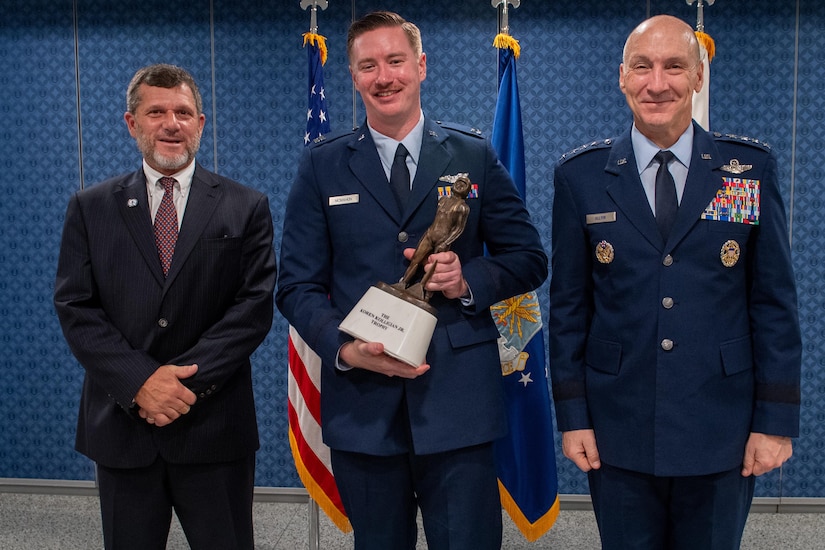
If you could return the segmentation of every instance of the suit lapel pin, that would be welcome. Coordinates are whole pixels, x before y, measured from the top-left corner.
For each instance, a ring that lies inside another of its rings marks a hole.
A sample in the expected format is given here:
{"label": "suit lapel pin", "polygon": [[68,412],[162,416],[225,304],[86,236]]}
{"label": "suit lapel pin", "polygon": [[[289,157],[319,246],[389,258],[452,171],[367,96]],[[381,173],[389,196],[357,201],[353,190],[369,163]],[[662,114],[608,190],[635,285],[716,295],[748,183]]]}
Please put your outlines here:
{"label": "suit lapel pin", "polygon": [[614,258],[614,247],[608,242],[603,240],[597,244],[595,251],[596,258],[600,263],[604,264],[608,264],[612,262]]}
{"label": "suit lapel pin", "polygon": [[620,158],[622,159],[618,159],[617,164],[618,166],[625,165],[627,162],[627,158]]}
{"label": "suit lapel pin", "polygon": [[720,252],[720,258],[723,265],[728,268],[732,267],[737,263],[740,256],[740,245],[734,240],[728,240],[723,245]]}
{"label": "suit lapel pin", "polygon": [[712,160],[712,158],[711,154],[707,153],[703,153],[702,152],[701,157],[703,160]]}
{"label": "suit lapel pin", "polygon": [[746,164],[742,164],[736,159],[731,159],[728,164],[721,166],[721,169],[727,172],[734,174],[741,174],[744,172],[752,169],[752,165]]}
{"label": "suit lapel pin", "polygon": [[127,205],[129,208],[133,208],[137,206],[138,204],[138,200],[135,198],[131,198],[127,200]]}

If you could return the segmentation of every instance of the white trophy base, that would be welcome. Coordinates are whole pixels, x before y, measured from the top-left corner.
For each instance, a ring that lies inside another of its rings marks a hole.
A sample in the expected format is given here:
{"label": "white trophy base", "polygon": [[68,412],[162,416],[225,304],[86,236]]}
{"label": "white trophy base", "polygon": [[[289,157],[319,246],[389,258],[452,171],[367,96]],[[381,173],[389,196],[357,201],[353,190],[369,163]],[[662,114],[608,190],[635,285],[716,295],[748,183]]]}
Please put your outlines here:
{"label": "white trophy base", "polygon": [[339,330],[364,341],[382,343],[386,354],[416,368],[425,362],[427,352],[437,321],[434,309],[425,302],[415,303],[420,301],[406,299],[400,296],[401,292],[383,283],[378,283],[379,286],[371,286],[339,326]]}

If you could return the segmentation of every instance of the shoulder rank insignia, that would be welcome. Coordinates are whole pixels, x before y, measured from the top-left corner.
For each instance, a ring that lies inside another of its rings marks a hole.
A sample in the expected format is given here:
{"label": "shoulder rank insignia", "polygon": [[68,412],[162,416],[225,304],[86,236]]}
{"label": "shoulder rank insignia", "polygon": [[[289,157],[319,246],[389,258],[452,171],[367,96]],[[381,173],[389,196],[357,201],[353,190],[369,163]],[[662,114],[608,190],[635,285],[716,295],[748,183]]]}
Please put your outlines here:
{"label": "shoulder rank insignia", "polygon": [[758,139],[729,133],[723,134],[719,132],[713,132],[713,137],[724,141],[732,141],[752,145],[767,150],[771,150],[771,146],[766,142]]}
{"label": "shoulder rank insignia", "polygon": [[728,164],[721,166],[721,169],[730,173],[735,174],[741,174],[746,171],[751,170],[753,166],[749,164],[742,164],[736,159],[731,159]]}
{"label": "shoulder rank insignia", "polygon": [[483,137],[483,132],[477,128],[445,121],[437,120],[436,119],[435,123],[444,128],[460,132],[466,135],[477,137]]}
{"label": "shoulder rank insignia", "polygon": [[593,141],[579,146],[565,153],[559,158],[559,162],[564,162],[586,151],[612,146],[613,141],[612,137],[607,139]]}

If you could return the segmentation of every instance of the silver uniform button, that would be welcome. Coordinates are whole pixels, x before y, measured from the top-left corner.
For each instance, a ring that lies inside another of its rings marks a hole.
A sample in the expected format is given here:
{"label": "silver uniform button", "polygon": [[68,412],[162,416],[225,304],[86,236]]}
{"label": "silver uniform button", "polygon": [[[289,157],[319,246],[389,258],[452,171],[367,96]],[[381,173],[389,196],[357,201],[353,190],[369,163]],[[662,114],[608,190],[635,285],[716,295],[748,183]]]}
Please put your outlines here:
{"label": "silver uniform button", "polygon": [[160,318],[157,323],[161,328],[167,328],[169,323],[168,324],[168,320],[165,318]]}
{"label": "silver uniform button", "polygon": [[673,257],[669,254],[667,255],[666,255],[662,262],[664,266],[668,267],[672,265],[674,260],[673,261]]}
{"label": "silver uniform button", "polygon": [[663,339],[661,342],[661,348],[666,351],[671,351],[673,348],[673,341],[669,339]]}
{"label": "silver uniform button", "polygon": [[662,306],[666,309],[670,309],[674,306],[674,301],[672,297],[666,297],[662,299]]}
{"label": "silver uniform button", "polygon": [[399,242],[405,243],[409,240],[409,236],[407,232],[403,231],[399,233],[397,237]]}

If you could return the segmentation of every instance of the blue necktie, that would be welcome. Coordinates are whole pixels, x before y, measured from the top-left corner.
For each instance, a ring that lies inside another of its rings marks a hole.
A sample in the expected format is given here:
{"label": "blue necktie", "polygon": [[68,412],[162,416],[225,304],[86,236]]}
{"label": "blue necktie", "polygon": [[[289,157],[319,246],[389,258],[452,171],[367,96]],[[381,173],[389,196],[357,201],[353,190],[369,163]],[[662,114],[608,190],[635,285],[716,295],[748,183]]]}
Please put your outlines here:
{"label": "blue necktie", "polygon": [[676,218],[678,207],[678,202],[674,180],[668,168],[668,163],[675,158],[672,152],[668,151],[659,151],[654,157],[659,163],[659,167],[656,175],[655,186],[655,215],[658,228],[664,240],[667,241],[672,226]]}
{"label": "blue necktie", "polygon": [[411,193],[410,184],[410,174],[406,162],[408,151],[400,142],[395,153],[390,173],[390,185],[395,195],[399,205],[399,208],[403,211]]}

